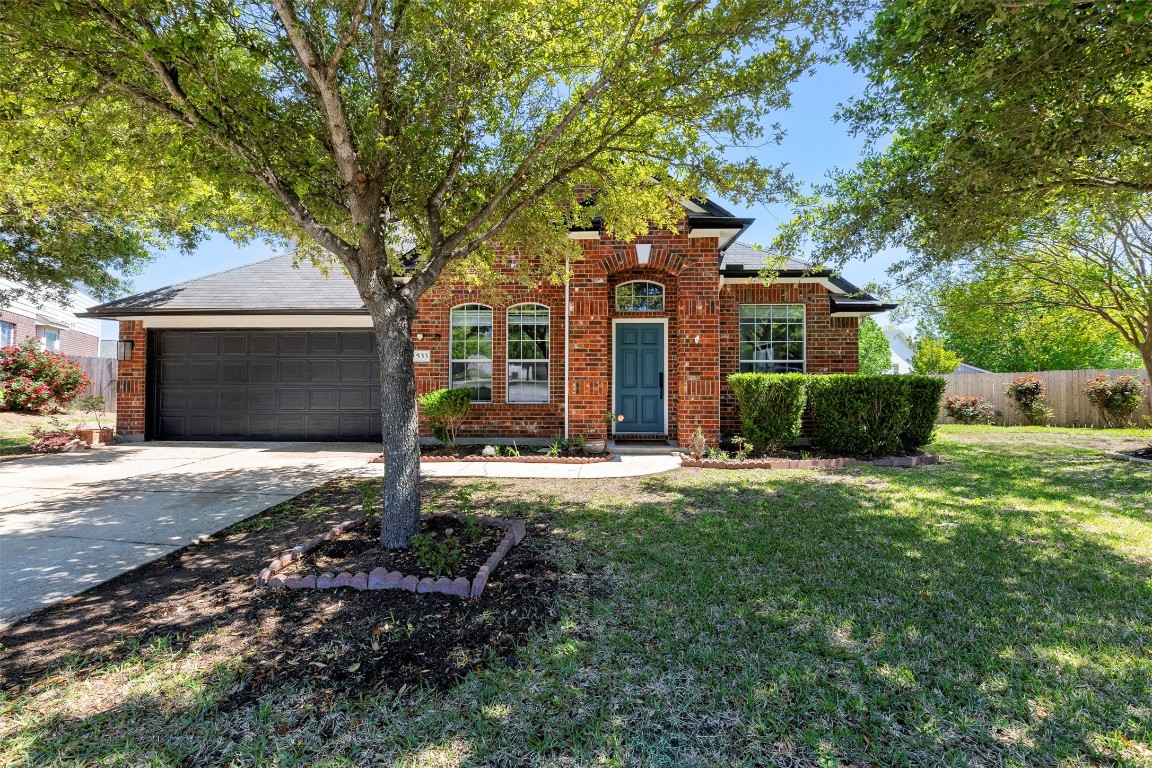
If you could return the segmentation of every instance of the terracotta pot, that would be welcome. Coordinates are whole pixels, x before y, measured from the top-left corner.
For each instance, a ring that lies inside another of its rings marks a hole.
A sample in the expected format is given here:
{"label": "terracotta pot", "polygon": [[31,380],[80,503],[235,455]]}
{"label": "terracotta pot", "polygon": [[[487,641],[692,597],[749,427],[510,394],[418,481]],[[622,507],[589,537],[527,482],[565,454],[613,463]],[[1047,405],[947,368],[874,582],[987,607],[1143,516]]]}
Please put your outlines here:
{"label": "terracotta pot", "polygon": [[113,430],[109,427],[104,428],[80,428],[78,431],[80,436],[84,443],[91,447],[95,447],[112,443],[113,439]]}

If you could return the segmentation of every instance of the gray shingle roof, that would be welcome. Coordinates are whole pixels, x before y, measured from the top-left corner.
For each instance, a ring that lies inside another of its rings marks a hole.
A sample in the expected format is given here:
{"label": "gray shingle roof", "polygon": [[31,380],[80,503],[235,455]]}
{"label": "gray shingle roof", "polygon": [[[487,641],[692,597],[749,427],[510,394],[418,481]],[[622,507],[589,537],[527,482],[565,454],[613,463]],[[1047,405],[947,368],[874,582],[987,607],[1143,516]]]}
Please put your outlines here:
{"label": "gray shingle roof", "polygon": [[[760,272],[773,256],[769,253],[742,242],[735,242],[721,254],[721,261],[720,268],[722,272],[738,271],[745,272]],[[784,265],[773,264],[775,269],[797,272],[811,270],[812,264],[794,259],[787,259]]]}
{"label": "gray shingle roof", "polygon": [[280,255],[261,261],[170,286],[116,300],[88,309],[92,315],[122,315],[137,311],[145,313],[211,311],[223,312],[232,311],[359,313],[366,312],[364,304],[351,280],[339,265],[331,264],[326,275],[308,260],[293,266],[293,255]]}

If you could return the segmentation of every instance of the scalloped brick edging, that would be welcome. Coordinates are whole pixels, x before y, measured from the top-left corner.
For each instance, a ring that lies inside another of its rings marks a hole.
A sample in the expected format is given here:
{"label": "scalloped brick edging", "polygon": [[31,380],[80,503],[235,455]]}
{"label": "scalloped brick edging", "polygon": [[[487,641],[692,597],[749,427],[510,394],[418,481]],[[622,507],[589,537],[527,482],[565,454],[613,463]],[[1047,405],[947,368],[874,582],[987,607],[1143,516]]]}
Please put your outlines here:
{"label": "scalloped brick edging", "polygon": [[[402,589],[416,593],[439,593],[458,597],[475,599],[481,596],[489,578],[512,547],[520,543],[527,533],[523,519],[506,520],[482,517],[480,521],[487,525],[507,528],[506,532],[496,549],[471,580],[460,576],[454,579],[426,577],[422,579],[380,567],[369,572],[309,574],[296,577],[277,575],[281,570],[300,556],[316,548],[326,541],[363,525],[363,519],[347,521],[275,558],[257,576],[257,587],[297,589],[333,589],[344,587],[365,591],[389,589]],[[425,514],[420,517],[426,520],[431,515]]]}
{"label": "scalloped brick edging", "polygon": [[829,469],[855,466],[908,467],[941,464],[941,458],[935,454],[923,454],[915,456],[892,457],[869,460],[846,458],[792,460],[786,459],[731,460],[682,458],[682,467],[737,469],[768,469],[772,470],[793,469]]}
{"label": "scalloped brick edging", "polygon": [[[463,457],[451,456],[435,456],[421,457],[420,461],[424,463],[475,462],[493,462],[559,464],[583,464],[600,463],[609,461],[614,457],[610,452],[595,456],[581,457],[553,457],[536,455],[512,457],[504,456],[467,456]],[[383,463],[382,457],[378,456],[370,459],[368,463]]]}

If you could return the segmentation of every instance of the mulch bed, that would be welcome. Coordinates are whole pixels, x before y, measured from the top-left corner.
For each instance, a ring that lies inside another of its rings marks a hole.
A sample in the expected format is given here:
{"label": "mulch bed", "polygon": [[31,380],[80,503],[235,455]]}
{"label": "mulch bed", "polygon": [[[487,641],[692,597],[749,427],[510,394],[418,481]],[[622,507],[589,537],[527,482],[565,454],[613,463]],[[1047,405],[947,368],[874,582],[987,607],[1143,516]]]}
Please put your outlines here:
{"label": "mulch bed", "polygon": [[420,578],[442,576],[464,576],[470,579],[498,546],[505,533],[503,528],[484,526],[478,538],[470,540],[465,536],[461,519],[440,513],[422,520],[419,533],[428,534],[436,543],[451,539],[460,543],[461,557],[459,566],[453,571],[434,575],[421,561],[413,549],[394,551],[381,549],[379,545],[379,517],[372,516],[363,526],[347,532],[296,559],[280,573],[287,576],[314,573],[367,572],[379,567]]}
{"label": "mulch bed", "polygon": [[463,600],[439,594],[415,594],[401,590],[359,592],[351,589],[294,591],[253,589],[254,575],[284,546],[309,538],[352,516],[361,501],[363,480],[339,479],[325,484],[216,535],[22,620],[0,636],[0,688],[17,693],[66,663],[81,669],[128,659],[134,646],[164,637],[176,653],[196,645],[195,653],[211,659],[215,650],[241,662],[240,676],[217,706],[231,708],[288,684],[322,693],[338,690],[344,695],[419,686],[449,688],[471,670],[490,665],[514,666],[518,649],[531,631],[553,620],[560,575],[550,558],[549,527],[543,522],[528,526],[528,535],[502,562],[479,600]]}
{"label": "mulch bed", "polygon": [[611,460],[612,454],[608,452],[588,453],[582,450],[566,449],[557,456],[551,456],[541,452],[541,448],[530,446],[518,447],[519,456],[505,456],[506,446],[500,446],[501,456],[484,456],[483,451],[486,446],[481,444],[459,444],[453,447],[438,445],[420,446],[421,460],[436,461],[493,461],[543,463],[592,463]]}
{"label": "mulch bed", "polygon": [[1126,455],[1139,458],[1152,460],[1152,445],[1146,447],[1120,452]]}

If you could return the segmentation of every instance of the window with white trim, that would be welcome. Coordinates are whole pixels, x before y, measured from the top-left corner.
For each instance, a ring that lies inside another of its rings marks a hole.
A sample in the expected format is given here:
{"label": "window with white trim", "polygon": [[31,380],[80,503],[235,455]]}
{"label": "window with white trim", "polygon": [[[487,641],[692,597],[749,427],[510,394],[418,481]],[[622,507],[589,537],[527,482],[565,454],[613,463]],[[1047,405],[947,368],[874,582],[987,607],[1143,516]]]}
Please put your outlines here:
{"label": "window with white trim", "polygon": [[549,356],[550,328],[549,307],[537,304],[522,304],[508,308],[507,325],[507,403],[549,403]]}
{"label": "window with white trim", "polygon": [[493,312],[491,308],[480,304],[469,304],[456,307],[451,310],[450,375],[450,388],[455,389],[471,389],[473,402],[492,402],[492,332]]}
{"label": "window with white trim", "polygon": [[664,286],[658,283],[643,281],[632,281],[617,286],[615,296],[617,310],[622,312],[629,311],[639,312],[664,311]]}
{"label": "window with white trim", "polygon": [[15,326],[13,323],[5,322],[0,322],[0,347],[5,346],[11,346],[15,344]]}
{"label": "window with white trim", "polygon": [[805,365],[805,305],[765,304],[751,304],[739,306],[739,370],[743,373],[772,373],[803,372]]}
{"label": "window with white trim", "polygon": [[39,327],[36,332],[42,342],[43,349],[47,351],[59,353],[60,348],[60,333],[57,329],[46,327]]}

